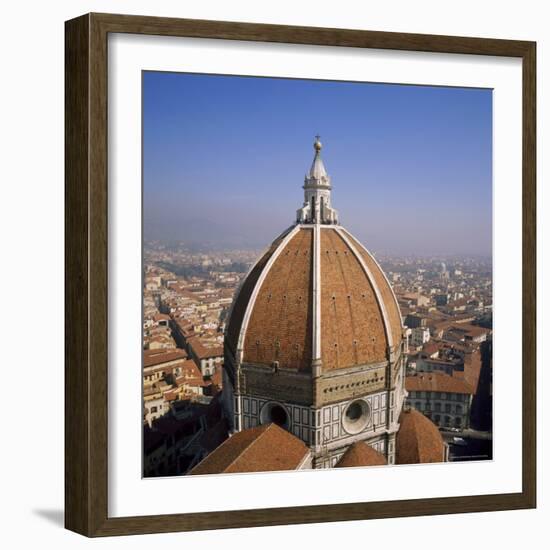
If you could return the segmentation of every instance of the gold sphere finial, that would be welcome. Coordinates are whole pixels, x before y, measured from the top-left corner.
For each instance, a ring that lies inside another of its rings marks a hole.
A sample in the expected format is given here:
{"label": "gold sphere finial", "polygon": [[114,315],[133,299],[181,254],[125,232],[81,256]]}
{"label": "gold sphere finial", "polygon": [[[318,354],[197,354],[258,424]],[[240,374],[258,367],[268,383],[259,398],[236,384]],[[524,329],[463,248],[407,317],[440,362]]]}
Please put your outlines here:
{"label": "gold sphere finial", "polygon": [[320,152],[320,151],[322,148],[322,144],[320,141],[320,135],[316,135],[315,137],[315,141],[313,145],[316,152]]}

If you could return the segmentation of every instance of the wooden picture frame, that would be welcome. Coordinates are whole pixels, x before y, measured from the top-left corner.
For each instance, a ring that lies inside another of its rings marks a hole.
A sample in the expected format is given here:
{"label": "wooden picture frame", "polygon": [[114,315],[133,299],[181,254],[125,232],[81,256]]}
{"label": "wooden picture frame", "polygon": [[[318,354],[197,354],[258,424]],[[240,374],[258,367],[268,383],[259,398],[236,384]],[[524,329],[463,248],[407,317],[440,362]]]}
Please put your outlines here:
{"label": "wooden picture frame", "polygon": [[[353,520],[532,508],[536,506],[536,126],[536,43],[521,41],[318,28],[103,14],[88,14],[66,22],[65,35],[66,118],[65,205],[66,266],[65,293],[66,312],[65,401],[65,527],[87,536],[101,536]],[[108,485],[107,342],[108,318],[107,109],[107,38],[109,33],[120,33],[333,46],[513,57],[521,59],[523,75],[523,183],[523,249],[522,480],[522,491],[517,493],[279,508],[131,517],[108,517]]]}

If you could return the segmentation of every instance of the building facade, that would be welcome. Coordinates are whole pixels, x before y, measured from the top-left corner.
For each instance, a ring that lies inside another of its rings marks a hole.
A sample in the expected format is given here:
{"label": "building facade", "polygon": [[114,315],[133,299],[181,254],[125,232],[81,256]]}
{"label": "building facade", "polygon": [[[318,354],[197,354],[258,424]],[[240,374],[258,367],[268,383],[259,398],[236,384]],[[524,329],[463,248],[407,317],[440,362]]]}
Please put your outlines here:
{"label": "building facade", "polygon": [[470,427],[470,411],[474,391],[469,384],[462,379],[457,378],[441,373],[432,373],[406,377],[406,387],[408,391],[407,404],[425,415],[437,426],[441,428],[449,428],[466,429]]}
{"label": "building facade", "polygon": [[410,344],[415,347],[422,346],[430,340],[430,331],[428,327],[416,327],[411,330]]}

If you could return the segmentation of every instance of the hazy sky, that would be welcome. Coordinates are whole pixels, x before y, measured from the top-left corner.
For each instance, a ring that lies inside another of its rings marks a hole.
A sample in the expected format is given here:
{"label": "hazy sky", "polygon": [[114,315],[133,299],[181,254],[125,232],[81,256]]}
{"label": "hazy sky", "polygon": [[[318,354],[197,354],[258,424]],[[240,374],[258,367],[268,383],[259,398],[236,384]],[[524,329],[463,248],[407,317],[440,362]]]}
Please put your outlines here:
{"label": "hazy sky", "polygon": [[177,240],[231,247],[263,247],[294,221],[296,209],[302,205],[304,176],[312,163],[314,134],[320,133],[323,146],[322,155],[333,185],[332,203],[340,212],[340,222],[374,252],[394,254],[491,254],[492,232],[492,94],[490,90],[242,77],[145,72],[143,77],[144,229],[145,239]]}

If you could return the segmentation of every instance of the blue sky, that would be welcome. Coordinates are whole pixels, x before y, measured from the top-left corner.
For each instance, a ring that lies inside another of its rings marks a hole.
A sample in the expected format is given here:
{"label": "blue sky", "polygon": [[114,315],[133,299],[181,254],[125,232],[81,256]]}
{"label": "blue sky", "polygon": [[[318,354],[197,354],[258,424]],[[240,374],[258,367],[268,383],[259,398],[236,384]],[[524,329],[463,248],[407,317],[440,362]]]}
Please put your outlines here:
{"label": "blue sky", "polygon": [[324,146],[322,155],[333,185],[332,202],[339,211],[341,223],[351,231],[372,251],[386,254],[447,255],[491,253],[492,201],[492,94],[491,90],[171,73],[145,72],[143,76],[144,231],[145,239],[181,240],[197,244],[206,243],[222,247],[263,247],[294,221],[296,209],[302,205],[304,176],[313,160],[313,137],[319,132]]}

